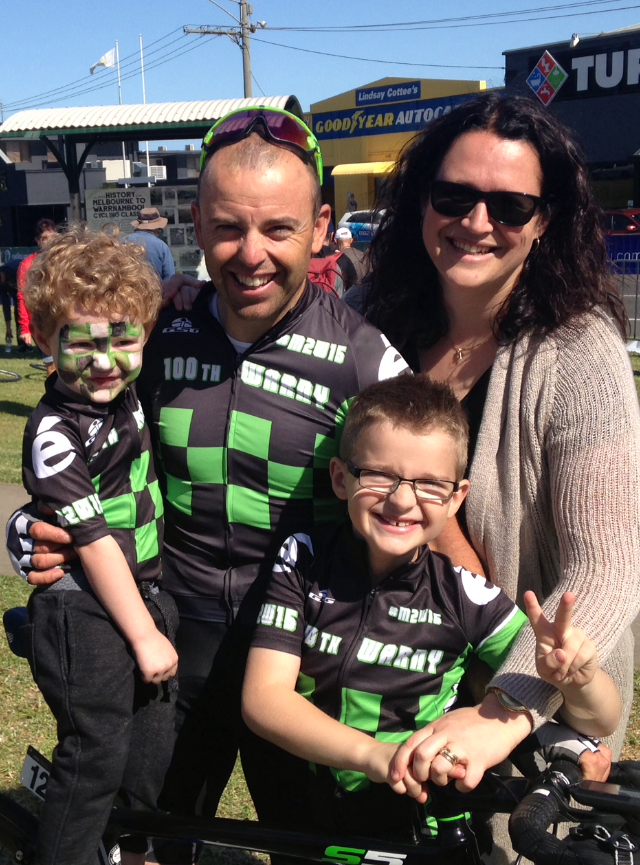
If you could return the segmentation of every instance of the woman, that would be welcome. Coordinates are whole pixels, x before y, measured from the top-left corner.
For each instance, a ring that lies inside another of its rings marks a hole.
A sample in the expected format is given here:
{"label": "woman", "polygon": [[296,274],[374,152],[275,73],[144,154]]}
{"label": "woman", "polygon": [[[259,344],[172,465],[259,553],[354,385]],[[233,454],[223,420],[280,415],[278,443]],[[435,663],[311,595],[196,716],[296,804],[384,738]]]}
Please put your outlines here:
{"label": "woman", "polygon": [[[450,384],[465,406],[472,430],[469,477],[472,487],[460,519],[451,521],[435,546],[458,563],[483,571],[521,605],[525,590],[534,589],[549,611],[556,609],[563,591],[574,591],[578,597],[576,621],[596,642],[603,665],[620,687],[626,715],[611,743],[615,754],[620,750],[632,697],[633,643],[629,627],[638,611],[638,563],[640,559],[640,416],[630,365],[622,339],[627,316],[608,276],[605,246],[582,155],[567,129],[533,101],[490,93],[469,102],[429,125],[404,151],[389,182],[385,214],[371,248],[372,276],[364,313],[384,331],[414,367]],[[558,691],[536,678],[533,631],[527,626],[502,670],[490,683],[530,713],[536,726],[554,714],[561,700]],[[458,710],[425,730],[448,734],[448,749],[471,765],[483,768],[487,741],[465,735],[465,710]],[[425,740],[419,770],[427,777],[433,756]],[[494,723],[496,736],[502,736],[499,722]]]}

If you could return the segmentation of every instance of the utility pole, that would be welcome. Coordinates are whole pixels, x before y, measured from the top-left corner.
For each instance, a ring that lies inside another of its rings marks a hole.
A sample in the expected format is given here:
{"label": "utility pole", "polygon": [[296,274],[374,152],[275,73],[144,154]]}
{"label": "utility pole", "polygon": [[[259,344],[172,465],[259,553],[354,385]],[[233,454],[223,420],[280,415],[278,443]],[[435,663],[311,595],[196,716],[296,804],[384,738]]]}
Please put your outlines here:
{"label": "utility pole", "polygon": [[245,0],[240,0],[241,45],[243,58],[243,70],[244,94],[245,98],[252,97],[251,59],[250,50],[250,37],[251,27],[249,17],[253,11],[252,6]]}
{"label": "utility pole", "polygon": [[183,32],[187,34],[193,34],[223,36],[228,36],[241,48],[243,57],[243,72],[244,94],[245,98],[252,98],[252,83],[250,45],[250,34],[256,32],[259,28],[264,29],[267,25],[266,21],[260,21],[255,24],[251,23],[250,17],[253,13],[253,6],[246,0],[230,0],[239,6],[240,17],[237,18],[215,0],[209,0],[232,18],[238,26],[216,27],[202,26],[193,28],[183,27]]}

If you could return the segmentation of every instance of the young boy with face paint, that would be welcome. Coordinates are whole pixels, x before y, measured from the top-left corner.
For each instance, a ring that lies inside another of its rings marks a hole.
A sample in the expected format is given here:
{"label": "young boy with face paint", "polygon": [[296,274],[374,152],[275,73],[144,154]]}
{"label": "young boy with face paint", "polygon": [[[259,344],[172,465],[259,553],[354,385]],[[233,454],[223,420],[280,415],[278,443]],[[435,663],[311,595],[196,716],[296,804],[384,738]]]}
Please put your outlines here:
{"label": "young boy with face paint", "polygon": [[[141,247],[78,228],[60,236],[33,264],[25,292],[33,336],[42,349],[53,355],[58,372],[47,379],[46,392],[26,426],[23,449],[23,483],[34,499],[52,509],[58,524],[72,532],[80,563],[56,584],[36,589],[29,601],[27,630],[32,674],[57,720],[59,739],[41,818],[36,861],[39,865],[72,865],[93,860],[117,790],[131,808],[155,809],[173,745],[174,682],[178,662],[172,639],[177,616],[172,599],[159,588],[163,506],[154,469],[148,428],[133,384],[140,371],[143,346],[160,309],[160,284]],[[128,865],[144,863],[145,839],[122,839],[122,862]]]}

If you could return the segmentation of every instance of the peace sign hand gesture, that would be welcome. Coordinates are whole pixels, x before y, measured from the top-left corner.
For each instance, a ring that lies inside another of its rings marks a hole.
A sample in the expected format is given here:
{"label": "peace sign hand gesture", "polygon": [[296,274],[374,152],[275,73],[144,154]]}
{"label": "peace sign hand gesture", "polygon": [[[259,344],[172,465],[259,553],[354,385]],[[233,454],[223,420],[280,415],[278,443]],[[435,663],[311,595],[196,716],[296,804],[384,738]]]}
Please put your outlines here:
{"label": "peace sign hand gesture", "polygon": [[568,686],[583,687],[591,682],[598,668],[596,647],[582,629],[572,626],[572,615],[576,597],[572,592],[564,592],[556,613],[555,621],[549,621],[542,609],[533,591],[527,591],[524,596],[526,611],[536,637],[536,664],[538,673],[541,678],[562,691]]}

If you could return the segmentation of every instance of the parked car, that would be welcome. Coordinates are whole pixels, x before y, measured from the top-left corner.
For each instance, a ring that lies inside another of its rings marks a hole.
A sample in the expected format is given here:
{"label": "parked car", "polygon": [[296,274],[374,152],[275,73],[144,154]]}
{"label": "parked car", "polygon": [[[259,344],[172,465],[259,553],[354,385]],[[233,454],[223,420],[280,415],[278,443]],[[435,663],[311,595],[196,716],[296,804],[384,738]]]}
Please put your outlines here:
{"label": "parked car", "polygon": [[372,239],[383,214],[385,210],[358,210],[345,213],[338,223],[338,228],[347,227],[351,230],[355,242],[364,243],[368,244]]}
{"label": "parked car", "polygon": [[624,234],[640,232],[640,208],[630,208],[623,210],[605,210],[602,223],[605,234]]}

